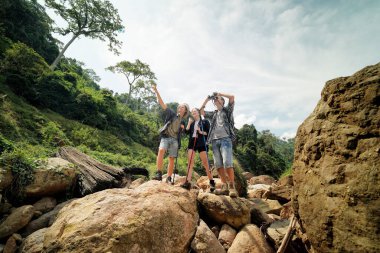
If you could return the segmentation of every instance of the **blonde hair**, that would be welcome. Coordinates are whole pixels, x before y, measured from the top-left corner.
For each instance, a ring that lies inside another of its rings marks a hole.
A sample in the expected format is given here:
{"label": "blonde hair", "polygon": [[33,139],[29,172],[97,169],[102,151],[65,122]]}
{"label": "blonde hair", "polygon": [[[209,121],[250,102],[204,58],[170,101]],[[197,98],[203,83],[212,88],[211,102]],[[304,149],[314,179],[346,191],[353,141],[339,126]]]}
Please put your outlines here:
{"label": "blonde hair", "polygon": [[189,105],[186,103],[181,103],[183,104],[179,104],[177,108],[177,111],[180,106],[184,106],[186,109],[186,114],[183,116],[184,118],[188,116],[190,112]]}

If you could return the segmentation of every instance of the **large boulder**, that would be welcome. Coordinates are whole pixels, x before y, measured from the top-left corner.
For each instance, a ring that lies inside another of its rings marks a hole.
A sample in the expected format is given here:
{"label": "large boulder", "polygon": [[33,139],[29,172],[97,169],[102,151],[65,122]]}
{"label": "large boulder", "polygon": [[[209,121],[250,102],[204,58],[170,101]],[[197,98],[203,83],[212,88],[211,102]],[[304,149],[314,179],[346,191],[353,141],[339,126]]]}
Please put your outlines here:
{"label": "large boulder", "polygon": [[275,252],[268,243],[258,227],[252,224],[246,224],[243,228],[237,235],[231,246],[228,251],[228,253],[273,253]]}
{"label": "large boulder", "polygon": [[235,229],[230,226],[226,224],[224,224],[221,229],[219,234],[218,239],[222,246],[227,250],[229,249],[236,236],[237,232]]}
{"label": "large boulder", "polygon": [[33,216],[34,212],[34,207],[31,205],[26,205],[15,209],[0,225],[0,239],[8,236],[18,231],[29,223]]}
{"label": "large boulder", "polygon": [[22,243],[20,247],[20,252],[37,253],[41,253],[43,249],[43,244],[44,238],[47,228],[43,228],[43,229],[38,230],[33,233],[26,238]]}
{"label": "large boulder", "polygon": [[57,204],[57,202],[55,198],[51,197],[45,197],[41,199],[40,200],[33,204],[34,208],[35,211],[39,211],[43,213],[45,213],[53,209],[54,209]]}
{"label": "large boulder", "polygon": [[132,190],[125,188],[104,190],[73,201],[62,209],[53,225],[46,230],[44,241],[44,251],[49,252],[156,252],[188,252],[191,241],[196,231],[199,218],[197,208],[196,194],[192,191],[188,191],[179,187],[174,187],[158,181],[150,181]]}
{"label": "large boulder", "polygon": [[32,183],[25,187],[25,195],[28,197],[42,197],[62,193],[69,190],[72,186],[77,176],[77,171],[74,166],[74,165],[63,159],[59,158],[49,158],[45,161],[40,161],[40,165],[35,171],[34,176],[34,180]]}
{"label": "large boulder", "polygon": [[367,67],[349,77],[338,78],[327,82],[322,92],[321,99],[312,113],[301,125],[298,130],[295,142],[295,155],[293,169],[294,190],[293,195],[295,215],[299,217],[301,225],[305,229],[313,247],[318,252],[380,252],[380,235],[379,231],[380,217],[380,117],[380,63]]}
{"label": "large boulder", "polygon": [[214,234],[203,220],[200,220],[200,223],[198,227],[194,238],[191,244],[191,247],[194,252],[199,253],[225,253],[225,251],[223,247],[218,240]]}
{"label": "large boulder", "polygon": [[208,193],[199,193],[198,200],[203,210],[207,215],[211,219],[216,222],[220,224],[227,224],[237,229],[241,228],[246,224],[250,223],[251,219],[251,204],[248,200],[240,198],[232,198],[225,196],[219,196],[214,194]]}

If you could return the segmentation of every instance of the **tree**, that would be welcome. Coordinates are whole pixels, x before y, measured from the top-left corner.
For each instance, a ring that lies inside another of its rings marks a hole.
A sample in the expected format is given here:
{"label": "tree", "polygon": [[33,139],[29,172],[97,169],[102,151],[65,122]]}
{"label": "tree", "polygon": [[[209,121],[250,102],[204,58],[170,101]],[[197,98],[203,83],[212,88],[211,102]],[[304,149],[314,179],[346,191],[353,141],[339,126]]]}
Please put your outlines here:
{"label": "tree", "polygon": [[[127,103],[130,103],[132,94],[139,94],[139,92],[148,92],[150,89],[151,82],[156,79],[155,75],[150,69],[149,65],[144,63],[137,59],[136,59],[134,63],[127,61],[122,61],[113,66],[106,68],[106,70],[110,70],[114,73],[120,73],[125,75],[127,79],[129,86],[128,98]],[[152,94],[148,94],[149,97]]]}
{"label": "tree", "polygon": [[72,34],[72,38],[70,40],[63,48],[57,57],[51,65],[50,68],[54,70],[64,53],[74,40],[83,35],[83,36],[95,39],[99,39],[103,41],[108,40],[109,44],[108,45],[110,50],[119,55],[117,48],[120,48],[122,43],[116,39],[117,33],[122,31],[124,27],[120,18],[118,12],[110,2],[106,0],[45,0],[47,6],[55,10],[55,12],[63,18],[69,25],[65,28],[57,28],[54,30],[62,35]]}
{"label": "tree", "polygon": [[235,150],[236,156],[241,166],[247,170],[255,173],[257,161],[257,131],[253,124],[251,125],[246,124],[240,129],[236,131],[237,139],[237,145],[235,146]]}

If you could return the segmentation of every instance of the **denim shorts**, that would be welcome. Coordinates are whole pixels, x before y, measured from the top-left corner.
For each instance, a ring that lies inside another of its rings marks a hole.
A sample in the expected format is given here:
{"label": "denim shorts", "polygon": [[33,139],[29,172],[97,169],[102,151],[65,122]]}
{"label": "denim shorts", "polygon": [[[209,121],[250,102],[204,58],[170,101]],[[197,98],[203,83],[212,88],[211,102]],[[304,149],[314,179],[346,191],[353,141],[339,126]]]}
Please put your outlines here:
{"label": "denim shorts", "polygon": [[159,148],[167,150],[169,154],[169,157],[177,157],[178,149],[178,142],[176,138],[170,137],[162,137],[160,143]]}
{"label": "denim shorts", "polygon": [[232,144],[232,142],[230,137],[225,138],[217,139],[216,140],[212,140],[212,147],[214,160],[214,164],[216,168],[232,168],[233,166]]}

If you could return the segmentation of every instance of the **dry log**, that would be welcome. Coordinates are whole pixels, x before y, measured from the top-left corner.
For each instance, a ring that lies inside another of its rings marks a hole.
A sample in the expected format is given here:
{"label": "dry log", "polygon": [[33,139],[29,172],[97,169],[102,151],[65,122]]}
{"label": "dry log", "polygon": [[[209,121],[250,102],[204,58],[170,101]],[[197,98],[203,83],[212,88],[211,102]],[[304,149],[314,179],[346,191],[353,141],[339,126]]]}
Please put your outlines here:
{"label": "dry log", "polygon": [[87,194],[95,192],[101,190],[114,187],[120,187],[122,183],[122,180],[125,175],[122,169],[117,168],[107,165],[103,164],[96,160],[83,153],[72,147],[61,147],[59,150],[59,156],[64,159],[76,165],[80,169],[80,174],[78,180],[78,190],[79,194],[83,196]]}

